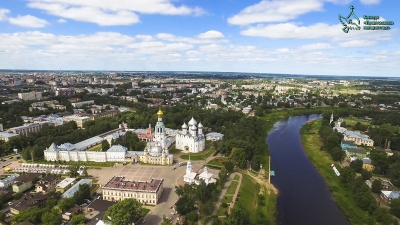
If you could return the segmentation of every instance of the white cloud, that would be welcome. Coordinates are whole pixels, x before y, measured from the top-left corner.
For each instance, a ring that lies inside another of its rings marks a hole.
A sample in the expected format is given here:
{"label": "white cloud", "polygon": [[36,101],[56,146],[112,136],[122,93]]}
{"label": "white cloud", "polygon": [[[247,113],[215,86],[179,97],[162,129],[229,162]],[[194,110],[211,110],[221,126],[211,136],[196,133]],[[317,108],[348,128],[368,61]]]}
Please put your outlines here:
{"label": "white cloud", "polygon": [[203,39],[221,39],[225,38],[223,34],[220,32],[215,30],[212,30],[208,31],[204,33],[199,34],[198,37],[198,38]]}
{"label": "white cloud", "polygon": [[[389,40],[393,34],[397,33],[397,29],[392,29],[388,31],[374,30],[362,30],[354,31],[350,30],[347,34],[342,31],[343,26],[340,24],[331,25],[324,23],[318,23],[308,26],[300,26],[294,23],[281,23],[279,24],[260,25],[251,27],[245,30],[241,31],[241,34],[247,36],[264,37],[274,39],[328,39],[333,41],[337,41],[361,39]],[[363,24],[364,19],[360,19],[360,23]]]}
{"label": "white cloud", "polygon": [[377,4],[378,4],[382,1],[380,0],[360,0],[361,3],[366,5]]}
{"label": "white cloud", "polygon": [[307,51],[322,50],[333,49],[333,46],[331,44],[327,43],[316,43],[312,44],[309,44],[300,46],[298,49],[299,50],[303,51]]}
{"label": "white cloud", "polygon": [[40,28],[44,27],[49,24],[46,20],[41,19],[34,16],[28,15],[24,15],[26,16],[18,16],[14,18],[9,18],[9,21],[11,24],[23,27],[36,28]]}
{"label": "white cloud", "polygon": [[232,17],[228,18],[228,23],[235,25],[247,25],[255,23],[270,22],[282,22],[297,18],[299,16],[311,12],[317,11],[321,11],[323,7],[323,2],[319,0],[307,0],[303,1],[295,0],[282,1],[274,0],[270,1],[266,0],[262,0],[262,1],[256,4],[247,7],[237,14]]}
{"label": "white cloud", "polygon": [[64,23],[68,22],[64,19],[60,19],[56,21],[59,23]]}
{"label": "white cloud", "polygon": [[199,44],[204,43],[202,44],[211,43],[227,42],[227,41],[222,33],[218,31],[212,30],[211,30],[204,33],[202,33],[192,38],[175,36],[176,35],[165,33],[160,33],[156,35],[157,38],[165,41],[176,42],[182,42],[194,44]]}
{"label": "white cloud", "polygon": [[28,7],[40,9],[49,14],[78,21],[81,21],[95,23],[101,26],[129,25],[141,22],[137,13],[148,14],[179,15],[200,15],[204,13],[204,10],[198,7],[189,7],[184,5],[176,6],[169,1],[171,0],[111,0],[87,0],[83,1],[79,0],[29,0]]}
{"label": "white cloud", "polygon": [[[338,51],[333,51],[328,54],[318,50],[330,49],[331,44],[323,42],[304,45],[297,48],[284,48],[272,49],[249,45],[245,46],[228,43],[192,44],[185,42],[178,42],[162,41],[158,39],[154,40],[152,36],[140,34],[134,36],[130,36],[114,32],[100,32],[87,35],[57,35],[36,31],[31,32],[8,33],[0,33],[0,68],[23,69],[53,69],[57,68],[70,69],[107,70],[183,70],[256,72],[277,73],[352,75],[397,75],[400,70],[400,51],[383,51],[360,55],[351,55],[354,53],[342,53]],[[381,65],[380,74],[374,74],[376,64]],[[345,40],[343,45],[350,45],[352,40]],[[350,64],[355,66],[350,68],[345,67]]]}
{"label": "white cloud", "polygon": [[148,41],[153,41],[154,39],[152,36],[148,35],[136,35],[135,38],[140,39],[140,40],[150,42]]}
{"label": "white cloud", "polygon": [[0,8],[0,21],[3,21],[7,19],[7,15],[10,11],[7,9]]}
{"label": "white cloud", "polygon": [[379,44],[375,41],[359,40],[354,40],[345,42],[339,44],[340,47],[348,48],[355,47],[366,47],[375,45]]}

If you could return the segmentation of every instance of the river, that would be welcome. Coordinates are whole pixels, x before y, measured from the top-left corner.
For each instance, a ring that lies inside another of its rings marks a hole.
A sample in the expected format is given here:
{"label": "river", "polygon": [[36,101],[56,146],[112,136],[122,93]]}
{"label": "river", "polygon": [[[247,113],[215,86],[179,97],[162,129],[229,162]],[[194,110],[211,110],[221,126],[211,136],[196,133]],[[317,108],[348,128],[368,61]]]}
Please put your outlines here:
{"label": "river", "polygon": [[279,225],[350,225],[345,215],[336,205],[329,191],[326,183],[324,179],[313,165],[306,155],[301,144],[300,128],[308,121],[313,119],[320,118],[320,115],[312,115],[308,116],[298,116],[283,120],[275,124],[274,129],[269,133],[267,141],[271,154],[271,170],[275,172],[275,177],[271,177],[271,183],[278,189],[279,193],[277,201],[277,210],[278,214],[277,219]]}

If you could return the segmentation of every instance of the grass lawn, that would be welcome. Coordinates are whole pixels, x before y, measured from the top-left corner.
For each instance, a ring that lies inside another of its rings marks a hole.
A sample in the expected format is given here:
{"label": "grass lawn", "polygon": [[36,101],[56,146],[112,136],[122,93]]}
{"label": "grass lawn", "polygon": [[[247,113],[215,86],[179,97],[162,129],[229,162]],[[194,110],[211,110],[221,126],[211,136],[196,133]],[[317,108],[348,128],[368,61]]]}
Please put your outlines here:
{"label": "grass lawn", "polygon": [[[329,190],[332,194],[337,205],[346,215],[350,221],[352,225],[359,224],[367,224],[370,218],[365,211],[359,208],[354,200],[354,195],[351,189],[346,187],[341,183],[340,178],[336,176],[331,167],[331,163],[335,163],[327,152],[319,150],[322,143],[318,135],[318,131],[321,125],[321,119],[309,123],[303,126],[301,130],[301,136],[304,149],[309,158],[328,183]],[[336,162],[336,167],[341,167]]]}
{"label": "grass lawn", "polygon": [[102,149],[102,144],[97,144],[99,145],[96,145],[88,149],[87,151],[101,151]]}
{"label": "grass lawn", "polygon": [[366,121],[365,120],[353,117],[349,118],[344,118],[344,122],[345,120],[346,125],[351,125],[349,126],[354,127],[354,125],[358,122],[367,126],[370,126],[370,122]]}
{"label": "grass lawn", "polygon": [[174,148],[169,149],[169,154],[177,154],[181,153],[181,150],[177,149],[173,147]]}
{"label": "grass lawn", "polygon": [[[209,144],[206,143],[207,148],[203,151],[198,153],[190,153],[190,159],[194,161],[204,160],[208,158],[211,154],[215,152],[215,151],[214,147]],[[185,155],[181,155],[181,158],[185,160],[188,160],[189,158],[189,154],[183,154]]]}
{"label": "grass lawn", "polygon": [[239,181],[240,178],[238,174],[237,176],[236,173],[233,179],[235,181]]}
{"label": "grass lawn", "polygon": [[234,193],[235,193],[239,182],[237,181],[232,181],[226,192],[226,195],[234,195]]}
{"label": "grass lawn", "polygon": [[258,196],[260,188],[260,185],[255,181],[248,175],[246,174],[242,174],[242,183],[240,188],[239,191],[237,202],[236,201],[235,206],[240,205],[249,212],[249,213],[252,218],[255,214],[257,206]]}
{"label": "grass lawn", "polygon": [[224,163],[224,158],[222,157],[217,157],[213,159],[208,162],[207,165],[215,166],[218,167],[222,167],[224,166],[223,161]]}
{"label": "grass lawn", "polygon": [[144,208],[143,207],[141,214],[142,217],[146,216],[150,211],[150,209]]}

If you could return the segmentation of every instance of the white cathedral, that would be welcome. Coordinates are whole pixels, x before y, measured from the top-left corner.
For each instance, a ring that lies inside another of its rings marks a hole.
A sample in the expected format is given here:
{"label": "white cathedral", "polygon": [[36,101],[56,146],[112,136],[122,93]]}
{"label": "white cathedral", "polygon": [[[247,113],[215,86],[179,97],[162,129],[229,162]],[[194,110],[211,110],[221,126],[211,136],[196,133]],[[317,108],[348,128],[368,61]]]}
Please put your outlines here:
{"label": "white cathedral", "polygon": [[205,137],[203,133],[203,126],[201,123],[197,124],[197,121],[192,117],[188,124],[188,126],[185,122],[182,126],[182,130],[177,132],[176,135],[176,149],[178,149],[191,152],[192,153],[197,153],[203,151],[205,148]]}

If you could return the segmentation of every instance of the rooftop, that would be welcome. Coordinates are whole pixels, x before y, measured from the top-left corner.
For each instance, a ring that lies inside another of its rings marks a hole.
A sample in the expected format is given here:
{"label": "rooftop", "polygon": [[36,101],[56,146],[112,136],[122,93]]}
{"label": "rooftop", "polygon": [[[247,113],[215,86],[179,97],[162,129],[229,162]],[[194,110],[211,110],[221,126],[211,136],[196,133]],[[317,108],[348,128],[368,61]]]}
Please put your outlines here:
{"label": "rooftop", "polygon": [[57,185],[56,187],[59,188],[64,188],[66,187],[76,180],[76,178],[66,178],[63,180],[58,184]]}
{"label": "rooftop", "polygon": [[157,192],[163,182],[163,179],[157,179],[153,178],[149,181],[131,181],[127,180],[126,181],[124,177],[114,177],[108,181],[108,183],[103,186],[102,189],[119,189],[134,190],[144,192]]}
{"label": "rooftop", "polygon": [[28,182],[33,181],[34,178],[42,176],[40,175],[42,174],[34,173],[26,173],[28,174],[24,174],[14,179],[16,185],[18,185]]}
{"label": "rooftop", "polygon": [[364,154],[368,153],[364,150],[356,148],[349,148],[345,150],[348,151],[350,153],[357,153]]}
{"label": "rooftop", "polygon": [[5,132],[0,132],[0,137],[3,138],[9,138],[14,137],[20,135],[18,134],[11,133]]}
{"label": "rooftop", "polygon": [[97,143],[99,143],[103,141],[103,138],[99,137],[100,136],[97,136],[90,138],[80,142],[76,143],[75,146],[78,151],[84,149],[85,149],[89,146],[93,145]]}
{"label": "rooftop", "polygon": [[107,152],[126,152],[127,150],[127,148],[121,145],[114,145],[108,149]]}
{"label": "rooftop", "polygon": [[92,179],[81,179],[80,181],[75,184],[69,189],[61,195],[61,198],[68,198],[73,197],[75,192],[79,190],[79,186],[85,184],[90,184],[92,181]]}
{"label": "rooftop", "polygon": [[40,202],[45,201],[47,200],[47,196],[43,194],[39,193],[35,193],[37,194],[26,194],[17,201],[13,202],[10,208],[16,209],[18,211],[22,211]]}

